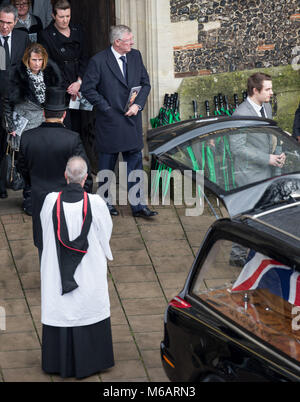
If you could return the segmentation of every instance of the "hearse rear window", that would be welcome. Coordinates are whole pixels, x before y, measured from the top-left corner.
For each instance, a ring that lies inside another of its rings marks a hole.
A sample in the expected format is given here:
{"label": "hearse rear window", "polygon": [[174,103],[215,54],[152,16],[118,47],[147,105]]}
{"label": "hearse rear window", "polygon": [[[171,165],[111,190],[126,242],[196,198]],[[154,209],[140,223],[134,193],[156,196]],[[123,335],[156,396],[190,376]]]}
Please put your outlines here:
{"label": "hearse rear window", "polygon": [[299,361],[300,361],[300,300],[299,291],[300,273],[266,255],[260,253],[227,240],[219,240],[212,247],[193,284],[192,293],[221,314],[229,318],[250,332],[256,335],[282,352]]}

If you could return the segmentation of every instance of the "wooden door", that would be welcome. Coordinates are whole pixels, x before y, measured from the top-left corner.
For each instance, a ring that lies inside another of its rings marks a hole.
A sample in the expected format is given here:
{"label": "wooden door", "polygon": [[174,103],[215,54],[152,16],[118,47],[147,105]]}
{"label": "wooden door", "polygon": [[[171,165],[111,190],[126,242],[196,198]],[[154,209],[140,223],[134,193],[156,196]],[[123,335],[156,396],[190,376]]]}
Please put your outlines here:
{"label": "wooden door", "polygon": [[[83,27],[85,32],[88,49],[88,53],[90,57],[109,46],[109,29],[111,25],[115,25],[115,0],[71,0],[72,12],[72,22],[81,24]],[[82,115],[81,132],[81,137],[90,160],[93,172],[97,174],[97,159],[94,142],[95,136],[94,132],[95,120],[95,113],[91,112],[81,111]]]}

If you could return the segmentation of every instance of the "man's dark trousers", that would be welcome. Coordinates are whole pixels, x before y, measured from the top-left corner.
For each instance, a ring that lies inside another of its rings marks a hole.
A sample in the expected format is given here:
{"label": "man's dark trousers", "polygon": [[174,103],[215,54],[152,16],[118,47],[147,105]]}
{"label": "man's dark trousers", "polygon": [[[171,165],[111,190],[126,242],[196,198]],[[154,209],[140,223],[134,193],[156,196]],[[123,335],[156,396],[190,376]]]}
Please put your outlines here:
{"label": "man's dark trousers", "polygon": [[[127,163],[127,179],[131,172],[136,170],[143,171],[142,156],[142,151],[131,150],[133,151],[126,151],[122,152],[123,161]],[[119,153],[108,153],[98,152],[98,171],[100,172],[104,170],[109,170],[113,172],[115,168],[116,162],[118,158]],[[136,205],[131,205],[132,211],[134,213],[140,210],[145,207],[143,198],[141,198],[141,202]],[[130,189],[139,182],[138,178],[136,183],[127,181],[128,194]],[[100,187],[108,181],[106,180],[102,181],[99,181],[98,186]],[[140,197],[139,191],[136,195],[136,197]],[[107,197],[107,193],[104,193],[105,197]]]}

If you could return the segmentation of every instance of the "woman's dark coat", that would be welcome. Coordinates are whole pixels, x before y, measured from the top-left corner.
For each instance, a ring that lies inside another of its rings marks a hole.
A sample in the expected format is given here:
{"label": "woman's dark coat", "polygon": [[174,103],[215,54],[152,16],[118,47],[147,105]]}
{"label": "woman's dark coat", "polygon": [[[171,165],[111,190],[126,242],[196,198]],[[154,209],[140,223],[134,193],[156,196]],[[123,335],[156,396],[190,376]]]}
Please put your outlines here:
{"label": "woman's dark coat", "polygon": [[[17,68],[14,73],[10,80],[7,100],[5,103],[5,114],[9,132],[14,131],[14,127],[12,117],[12,113],[16,104],[18,104],[29,101],[41,107],[43,107],[38,100],[35,94],[34,87],[32,82],[28,76],[26,67],[22,62]],[[54,62],[49,59],[46,67],[44,71],[44,81],[46,88],[50,86],[62,86],[62,77],[60,71],[58,67]]]}

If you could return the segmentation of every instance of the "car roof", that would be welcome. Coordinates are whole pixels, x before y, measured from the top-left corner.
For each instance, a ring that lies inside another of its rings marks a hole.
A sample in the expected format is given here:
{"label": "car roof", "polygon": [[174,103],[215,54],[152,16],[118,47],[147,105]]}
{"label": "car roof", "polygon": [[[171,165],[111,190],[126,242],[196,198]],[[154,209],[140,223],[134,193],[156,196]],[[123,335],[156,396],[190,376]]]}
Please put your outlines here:
{"label": "car roof", "polygon": [[[238,117],[213,117],[201,119],[194,119],[180,122],[148,131],[148,142],[150,154],[154,155],[158,162],[157,166],[166,166],[172,169],[179,169],[182,173],[187,169],[194,171],[203,170],[205,187],[223,202],[230,216],[241,214],[266,204],[265,199],[272,193],[276,194],[278,187],[280,196],[276,202],[286,199],[296,191],[300,190],[300,145],[289,135],[278,127],[276,123],[272,120],[249,116]],[[263,134],[276,139],[277,145],[284,144],[289,155],[290,163],[286,164],[286,169],[276,173],[272,172],[267,176],[262,177],[251,175],[246,183],[237,185],[233,182],[237,176],[239,164],[235,165],[233,153],[231,147],[231,138],[234,138],[235,134],[240,135],[255,136]],[[215,161],[223,160],[221,168],[215,165],[211,168],[215,175],[210,175],[208,170],[209,166],[208,151],[204,151],[214,143],[212,154],[218,148]],[[222,152],[217,141],[224,138]]]}
{"label": "car roof", "polygon": [[235,128],[247,126],[278,126],[275,121],[268,119],[263,119],[259,117],[249,116],[237,116],[235,117],[210,117],[198,119],[191,119],[160,127],[148,130],[147,134],[147,138],[149,153],[152,154],[158,155],[168,151],[173,148],[195,137],[208,135],[214,131],[229,128]]}

